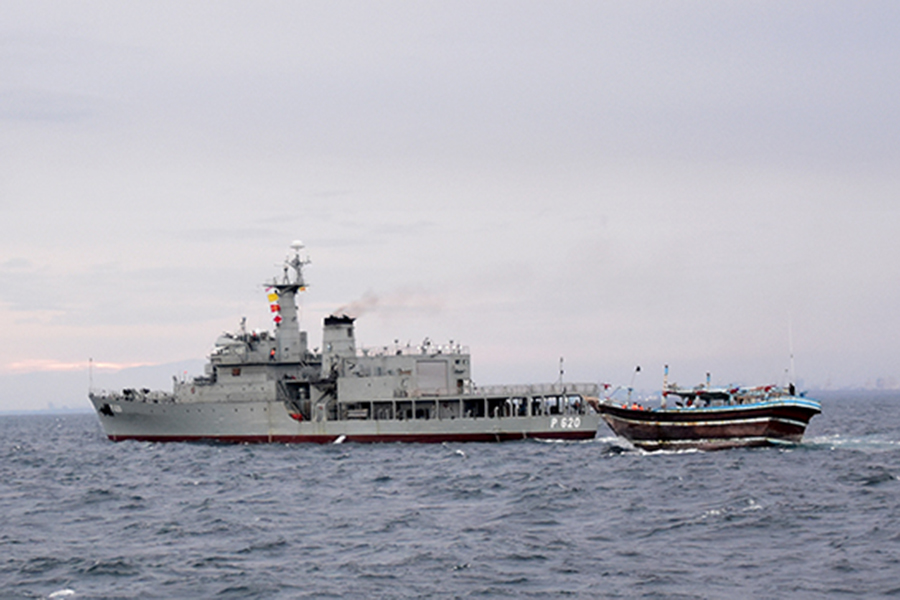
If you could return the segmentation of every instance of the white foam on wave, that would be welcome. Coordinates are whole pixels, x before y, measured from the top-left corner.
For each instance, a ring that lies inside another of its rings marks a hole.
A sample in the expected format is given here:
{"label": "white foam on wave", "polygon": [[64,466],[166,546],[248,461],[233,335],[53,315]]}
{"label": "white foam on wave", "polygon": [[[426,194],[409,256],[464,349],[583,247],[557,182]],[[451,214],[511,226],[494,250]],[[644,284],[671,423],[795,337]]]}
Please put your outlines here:
{"label": "white foam on wave", "polygon": [[66,588],[53,592],[48,595],[48,600],[54,600],[62,598],[66,598],[71,597],[76,595],[76,592],[74,590]]}
{"label": "white foam on wave", "polygon": [[823,435],[811,437],[804,439],[801,446],[812,447],[826,447],[831,450],[846,449],[865,451],[873,451],[877,452],[884,451],[893,450],[900,446],[900,440],[887,439],[879,435],[845,436],[839,433],[837,434]]}
{"label": "white foam on wave", "polygon": [[737,502],[707,509],[697,518],[699,521],[736,514],[760,511],[766,508],[754,498],[747,498],[742,502]]}
{"label": "white foam on wave", "polygon": [[574,440],[555,438],[529,438],[529,440],[537,443],[552,444],[582,444],[607,443],[611,443],[619,439],[615,436],[610,436],[612,437],[593,438]]}
{"label": "white foam on wave", "polygon": [[637,454],[644,456],[658,456],[677,455],[699,453],[707,451],[698,448],[664,449],[647,450],[642,448],[635,447]]}
{"label": "white foam on wave", "polygon": [[610,443],[617,442],[620,438],[614,435],[613,436],[601,437],[597,437],[590,440],[591,442]]}

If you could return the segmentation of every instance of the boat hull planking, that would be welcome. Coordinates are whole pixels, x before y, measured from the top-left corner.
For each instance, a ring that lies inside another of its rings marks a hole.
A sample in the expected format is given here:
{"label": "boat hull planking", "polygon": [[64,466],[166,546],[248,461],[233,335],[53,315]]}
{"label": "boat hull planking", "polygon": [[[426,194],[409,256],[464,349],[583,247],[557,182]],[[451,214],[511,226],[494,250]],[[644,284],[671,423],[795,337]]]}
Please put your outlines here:
{"label": "boat hull planking", "polygon": [[810,419],[821,411],[820,403],[802,398],[790,398],[745,405],[716,407],[647,410],[604,403],[600,407],[603,418],[613,431],[636,446],[648,450],[675,449],[721,449],[737,447],[796,444],[801,441]]}

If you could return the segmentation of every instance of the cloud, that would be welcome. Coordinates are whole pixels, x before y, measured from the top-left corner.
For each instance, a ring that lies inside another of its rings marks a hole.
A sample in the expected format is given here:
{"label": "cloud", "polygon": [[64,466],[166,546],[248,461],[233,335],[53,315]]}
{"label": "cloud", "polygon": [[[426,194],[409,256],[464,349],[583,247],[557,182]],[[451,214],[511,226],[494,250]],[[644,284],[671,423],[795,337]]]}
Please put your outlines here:
{"label": "cloud", "polygon": [[83,95],[54,92],[49,90],[25,89],[0,91],[0,120],[70,123],[90,118],[97,115],[100,111],[100,102],[95,98]]}
{"label": "cloud", "polygon": [[48,372],[73,372],[86,371],[92,368],[101,371],[110,371],[114,372],[137,367],[154,366],[154,363],[122,363],[83,361],[75,362],[67,362],[50,359],[31,359],[9,363],[0,367],[3,372],[16,374],[25,373]]}
{"label": "cloud", "polygon": [[0,364],[51,371],[82,363],[83,355],[141,365],[202,356],[220,331],[247,319],[269,325],[261,284],[277,273],[291,239],[304,239],[312,259],[303,317],[316,337],[320,319],[338,307],[361,311],[360,332],[377,344],[396,339],[461,339],[475,352],[480,381],[529,377],[565,353],[568,372],[631,372],[636,363],[689,363],[699,381],[707,369],[751,376],[781,372],[787,315],[793,313],[798,363],[810,365],[809,381],[900,377],[892,360],[900,286],[891,275],[900,260],[897,160],[900,39],[895,34],[899,8],[892,4],[742,3],[453,2],[218,3],[214,6],[163,1],[155,4],[91,2],[48,10],[36,3],[11,3],[0,26],[0,118],[6,126],[0,144],[0,325],[5,335]]}

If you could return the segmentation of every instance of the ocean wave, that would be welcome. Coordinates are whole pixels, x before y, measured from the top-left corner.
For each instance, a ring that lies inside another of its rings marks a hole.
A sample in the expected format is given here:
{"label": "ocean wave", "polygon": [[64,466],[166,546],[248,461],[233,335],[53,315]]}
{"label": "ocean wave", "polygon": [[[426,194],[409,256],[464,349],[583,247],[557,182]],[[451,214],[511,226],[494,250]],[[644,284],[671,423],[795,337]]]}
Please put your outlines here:
{"label": "ocean wave", "polygon": [[857,597],[880,597],[900,587],[897,521],[900,511],[897,450],[900,415],[854,402],[843,408],[829,406],[806,441],[790,450],[767,448],[716,452],[686,451],[643,452],[608,436],[581,443],[526,442],[423,445],[236,446],[193,444],[114,444],[97,435],[94,415],[66,417],[55,438],[42,440],[40,418],[7,422],[7,462],[0,462],[0,507],[4,520],[0,541],[10,552],[0,564],[0,588],[7,597],[42,598],[71,589],[73,598],[199,597],[254,598],[382,597],[386,598],[559,597],[826,597],[829,590],[852,589]]}

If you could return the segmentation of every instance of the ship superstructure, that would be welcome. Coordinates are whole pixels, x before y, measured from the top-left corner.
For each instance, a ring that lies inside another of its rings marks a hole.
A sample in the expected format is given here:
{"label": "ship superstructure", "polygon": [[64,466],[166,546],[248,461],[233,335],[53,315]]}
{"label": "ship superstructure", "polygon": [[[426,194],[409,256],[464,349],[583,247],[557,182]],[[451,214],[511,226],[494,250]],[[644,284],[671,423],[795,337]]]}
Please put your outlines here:
{"label": "ship superstructure", "polygon": [[202,376],[174,380],[172,392],[137,390],[89,393],[105,432],[111,440],[181,441],[206,439],[245,442],[420,441],[494,441],[528,438],[587,439],[595,436],[599,422],[597,384],[558,383],[537,385],[476,387],[471,380],[471,358],[467,348],[457,344],[436,345],[427,340],[418,346],[391,345],[373,349],[356,347],[354,317],[344,314],[329,315],[324,321],[321,352],[309,350],[307,333],[299,329],[297,294],[307,289],[302,268],[310,261],[300,258],[301,242],[293,243],[294,254],[286,259],[283,274],[265,285],[275,325],[274,331],[247,331],[244,321],[238,333],[226,333],[218,338]]}

